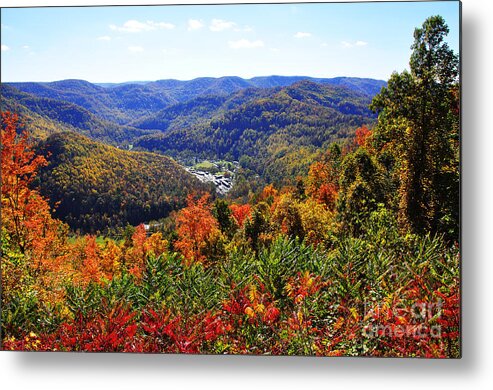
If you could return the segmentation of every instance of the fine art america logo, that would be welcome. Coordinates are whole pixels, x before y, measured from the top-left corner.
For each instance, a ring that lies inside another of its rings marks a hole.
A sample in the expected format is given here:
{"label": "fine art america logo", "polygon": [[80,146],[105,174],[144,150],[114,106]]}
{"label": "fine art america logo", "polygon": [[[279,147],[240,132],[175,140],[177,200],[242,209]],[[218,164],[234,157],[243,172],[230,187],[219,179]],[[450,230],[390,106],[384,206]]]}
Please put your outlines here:
{"label": "fine art america logo", "polygon": [[364,318],[371,323],[363,327],[363,336],[370,338],[380,338],[385,337],[394,338],[411,337],[416,339],[425,338],[440,338],[442,334],[440,325],[437,320],[441,317],[442,309],[442,300],[435,302],[416,302],[410,306],[398,305],[391,307],[387,304],[381,304],[373,302],[366,302],[364,309]]}

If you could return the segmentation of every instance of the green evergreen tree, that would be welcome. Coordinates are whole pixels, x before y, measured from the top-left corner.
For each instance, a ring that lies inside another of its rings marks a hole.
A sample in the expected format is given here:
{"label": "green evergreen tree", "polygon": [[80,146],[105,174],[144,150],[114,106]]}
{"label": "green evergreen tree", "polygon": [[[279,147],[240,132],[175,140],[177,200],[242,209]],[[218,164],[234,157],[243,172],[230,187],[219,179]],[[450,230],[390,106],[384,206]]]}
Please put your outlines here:
{"label": "green evergreen tree", "polygon": [[231,238],[234,233],[235,223],[232,217],[232,213],[226,201],[222,199],[217,199],[214,204],[212,211],[213,216],[215,217],[218,222],[221,232],[227,236]]}

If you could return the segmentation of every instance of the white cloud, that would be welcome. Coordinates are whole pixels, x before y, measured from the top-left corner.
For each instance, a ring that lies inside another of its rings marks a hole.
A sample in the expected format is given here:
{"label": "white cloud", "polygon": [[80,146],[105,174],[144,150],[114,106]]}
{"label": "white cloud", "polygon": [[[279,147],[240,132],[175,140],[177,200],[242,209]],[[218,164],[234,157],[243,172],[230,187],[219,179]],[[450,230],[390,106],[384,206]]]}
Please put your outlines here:
{"label": "white cloud", "polygon": [[147,31],[151,31],[161,29],[170,30],[175,28],[175,25],[170,23],[149,21],[144,22],[140,22],[136,20],[128,20],[121,26],[119,26],[112,24],[109,26],[111,30],[115,31],[135,33],[140,32]]}
{"label": "white cloud", "polygon": [[356,46],[359,47],[366,46],[368,43],[364,41],[358,40],[354,42],[342,41],[341,44],[344,48],[351,48]]}
{"label": "white cloud", "polygon": [[130,52],[135,53],[140,53],[144,51],[144,50],[145,49],[140,46],[129,46],[128,49]]}
{"label": "white cloud", "polygon": [[312,36],[312,34],[307,32],[297,32],[294,36],[294,37],[299,39],[303,38],[307,38]]}
{"label": "white cloud", "polygon": [[213,19],[209,28],[212,31],[218,32],[233,28],[236,24],[236,23],[219,19]]}
{"label": "white cloud", "polygon": [[101,36],[97,38],[97,40],[102,41],[110,41],[111,39],[111,37],[109,36]]}
{"label": "white cloud", "polygon": [[10,47],[4,44],[1,44],[1,51],[4,52],[2,51],[6,51],[10,50]]}
{"label": "white cloud", "polygon": [[250,26],[243,26],[245,27],[240,27],[234,28],[234,31],[237,32],[252,32],[255,30]]}
{"label": "white cloud", "polygon": [[204,28],[204,24],[201,20],[193,19],[189,19],[188,22],[188,31],[191,31],[201,29],[203,26]]}
{"label": "white cloud", "polygon": [[245,39],[241,39],[237,41],[229,41],[229,47],[233,49],[248,49],[264,47],[264,42],[260,40],[252,41]]}
{"label": "white cloud", "polygon": [[25,50],[30,49],[30,46],[28,45],[24,45],[23,44],[22,49],[27,49]]}
{"label": "white cloud", "polygon": [[147,22],[152,28],[157,29],[163,29],[170,30],[175,28],[175,25],[171,23],[161,22],[155,23],[157,22],[151,22],[149,21]]}
{"label": "white cloud", "polygon": [[328,44],[324,42],[325,43],[323,43],[319,46],[324,47],[328,47]]}

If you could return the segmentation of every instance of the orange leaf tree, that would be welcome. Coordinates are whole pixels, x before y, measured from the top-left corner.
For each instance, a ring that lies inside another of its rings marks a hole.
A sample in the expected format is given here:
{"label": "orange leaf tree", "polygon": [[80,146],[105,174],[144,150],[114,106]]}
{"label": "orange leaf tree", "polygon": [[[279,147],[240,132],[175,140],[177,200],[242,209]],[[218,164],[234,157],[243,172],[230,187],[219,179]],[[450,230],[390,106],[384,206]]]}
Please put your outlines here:
{"label": "orange leaf tree", "polygon": [[[19,120],[16,114],[6,112],[1,114],[1,179],[2,243],[9,248],[10,253],[18,253],[24,259],[27,272],[35,279],[37,284],[44,291],[53,287],[54,278],[59,278],[63,276],[65,236],[66,227],[59,221],[51,217],[49,204],[31,185],[40,167],[44,166],[48,163],[43,156],[36,156],[29,139],[29,134],[25,130],[18,134]],[[9,262],[6,256],[2,256],[6,263],[5,267],[8,267]],[[3,272],[8,275],[4,267]]]}
{"label": "orange leaf tree", "polygon": [[238,205],[240,204],[231,204],[230,207],[232,214],[233,217],[237,224],[240,228],[243,226],[245,219],[249,217],[251,214],[252,210],[250,204]]}
{"label": "orange leaf tree", "polygon": [[307,194],[311,196],[316,201],[325,205],[330,210],[334,210],[336,204],[339,187],[339,177],[341,158],[341,152],[340,147],[336,144],[332,144],[327,152],[323,157],[322,161],[318,161],[311,165],[309,172],[307,186]]}
{"label": "orange leaf tree", "polygon": [[356,130],[355,135],[355,142],[358,146],[363,147],[367,147],[368,142],[372,135],[372,131],[368,129],[368,127],[364,125],[362,126]]}
{"label": "orange leaf tree", "polygon": [[144,225],[140,224],[141,225],[137,226],[132,236],[132,245],[127,253],[126,264],[129,272],[133,275],[140,281],[145,265],[146,253],[145,247],[147,235]]}
{"label": "orange leaf tree", "polygon": [[194,262],[204,262],[205,258],[204,251],[209,243],[220,233],[217,221],[212,214],[210,206],[208,202],[210,195],[206,194],[195,201],[192,195],[187,196],[187,206],[179,212],[176,219],[177,227],[177,231],[179,238],[175,243],[175,247],[184,255],[186,263],[190,264]]}

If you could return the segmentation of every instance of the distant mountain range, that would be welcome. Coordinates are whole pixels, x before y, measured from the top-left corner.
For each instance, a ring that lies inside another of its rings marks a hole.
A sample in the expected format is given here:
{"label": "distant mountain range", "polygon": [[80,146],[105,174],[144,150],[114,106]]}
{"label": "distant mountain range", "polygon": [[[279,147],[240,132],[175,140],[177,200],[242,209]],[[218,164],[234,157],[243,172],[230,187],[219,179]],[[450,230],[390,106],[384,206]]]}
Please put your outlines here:
{"label": "distant mountain range", "polygon": [[24,123],[28,126],[36,138],[44,138],[51,134],[62,131],[73,131],[110,144],[121,145],[126,143],[130,140],[148,133],[147,131],[119,124],[103,118],[81,106],[66,100],[44,97],[22,91],[8,84],[1,86],[1,105],[2,111],[12,111],[21,115]]}
{"label": "distant mountain range", "polygon": [[[355,129],[364,124],[371,127],[377,116],[368,109],[373,96],[380,91],[385,81],[344,77],[328,79],[301,77],[268,76],[243,79],[238,77],[200,78],[188,81],[171,80],[99,85],[80,80],[68,80],[46,83],[3,83],[0,87],[2,111],[16,111],[21,117],[21,121],[41,144],[40,150],[49,150],[51,163],[43,172],[42,191],[55,201],[61,200],[58,216],[75,226],[102,228],[107,225],[134,223],[145,216],[155,218],[164,216],[183,202],[183,194],[174,188],[182,181],[190,184],[190,191],[204,188],[180,167],[161,156],[132,154],[148,151],[169,156],[182,162],[212,159],[240,161],[230,196],[244,197],[268,183],[291,184],[297,176],[306,176],[309,167],[332,142],[341,142],[354,136]],[[138,189],[126,193],[134,201],[123,208],[115,206],[122,200],[117,193],[131,187],[130,182],[138,183]],[[104,174],[106,170],[117,172],[121,179],[109,188]],[[92,167],[98,172],[97,180],[86,185],[85,178],[93,178]],[[174,200],[168,199],[167,194],[178,194]],[[121,171],[122,167],[131,171],[127,176]],[[165,199],[152,195],[161,191]],[[100,142],[116,146],[121,149],[110,148]],[[83,173],[74,164],[85,167]],[[144,194],[143,202],[137,198]],[[54,175],[58,181],[49,179]],[[123,149],[134,149],[124,153]]]}
{"label": "distant mountain range", "polygon": [[188,81],[170,80],[163,80],[148,82],[125,83],[108,86],[103,86],[80,80],[67,80],[44,83],[25,82],[19,83],[3,83],[24,92],[40,97],[66,101],[77,105],[105,119],[121,125],[127,124],[141,117],[175,104],[185,102],[200,96],[215,95],[227,95],[248,88],[261,88],[284,87],[303,80],[319,83],[346,87],[354,91],[373,97],[385,85],[384,81],[371,79],[346,77],[328,78],[314,78],[302,76],[267,76],[248,79],[243,79],[239,77],[199,78]]}

